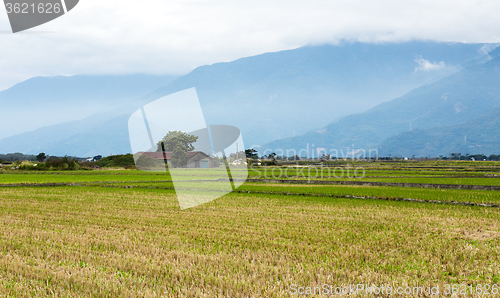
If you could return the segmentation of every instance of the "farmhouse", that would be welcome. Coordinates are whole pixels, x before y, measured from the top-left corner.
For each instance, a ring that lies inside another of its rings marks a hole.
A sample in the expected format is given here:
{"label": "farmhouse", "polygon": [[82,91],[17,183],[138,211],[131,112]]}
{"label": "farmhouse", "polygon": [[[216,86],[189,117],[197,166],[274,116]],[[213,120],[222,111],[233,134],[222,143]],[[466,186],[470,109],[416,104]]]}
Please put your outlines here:
{"label": "farmhouse", "polygon": [[[192,151],[186,153],[187,164],[186,168],[214,168],[219,167],[219,162],[213,158],[204,153],[200,151]],[[168,165],[171,166],[171,158],[172,152],[139,152],[137,153],[143,155],[159,160],[166,160]]]}

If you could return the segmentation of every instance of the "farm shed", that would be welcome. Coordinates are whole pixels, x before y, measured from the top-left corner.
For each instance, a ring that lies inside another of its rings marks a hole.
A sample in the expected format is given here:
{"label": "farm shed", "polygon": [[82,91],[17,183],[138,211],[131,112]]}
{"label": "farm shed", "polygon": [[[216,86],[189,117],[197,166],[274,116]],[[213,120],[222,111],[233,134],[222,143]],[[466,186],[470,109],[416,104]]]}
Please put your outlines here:
{"label": "farm shed", "polygon": [[[186,153],[187,164],[186,168],[215,168],[220,166],[219,162],[213,158],[206,154],[200,151],[192,151]],[[166,160],[168,165],[172,166],[171,162],[171,158],[172,152],[139,152],[137,153],[143,155],[159,160]]]}

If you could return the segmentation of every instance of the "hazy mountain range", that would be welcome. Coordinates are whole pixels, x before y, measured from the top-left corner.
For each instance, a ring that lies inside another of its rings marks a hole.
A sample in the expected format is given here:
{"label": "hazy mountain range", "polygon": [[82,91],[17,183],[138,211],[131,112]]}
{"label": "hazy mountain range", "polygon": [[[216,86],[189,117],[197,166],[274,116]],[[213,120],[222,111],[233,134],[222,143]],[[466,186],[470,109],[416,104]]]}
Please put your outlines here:
{"label": "hazy mountain range", "polygon": [[[496,106],[496,95],[484,96],[496,92],[494,72],[496,60],[487,53],[495,46],[486,44],[443,43],[414,41],[396,44],[390,43],[379,44],[345,43],[338,45],[308,46],[297,49],[248,57],[231,62],[199,67],[188,74],[177,78],[166,76],[88,76],[37,78],[26,81],[0,93],[0,103],[10,118],[0,120],[0,152],[46,153],[52,155],[92,156],[98,154],[106,155],[130,152],[128,140],[127,120],[131,113],[144,104],[169,94],[192,87],[196,87],[208,124],[230,124],[241,128],[246,148],[279,139],[259,148],[261,152],[266,148],[300,149],[309,144],[331,148],[362,148],[375,147],[386,139],[409,130],[411,121],[412,130],[454,125],[470,121]],[[483,108],[470,104],[486,97]]]}
{"label": "hazy mountain range", "polygon": [[384,156],[391,154],[394,156],[404,156],[408,157],[413,155],[420,156],[429,156],[436,157],[440,155],[447,156],[451,153],[474,154],[487,154],[485,155],[498,154],[500,150],[500,109],[494,109],[479,117],[461,124],[440,127],[423,130],[419,129],[397,135],[384,140],[378,147],[378,152]]}
{"label": "hazy mountain range", "polygon": [[137,98],[145,95],[156,89],[169,83],[174,80],[175,76],[162,76],[138,74],[134,75],[110,76],[92,76],[88,75],[43,77],[35,77],[20,83],[0,93],[0,104],[2,111],[2,117],[0,117],[0,139],[54,124],[83,119],[89,116],[115,110],[123,105],[132,104]]}
{"label": "hazy mountain range", "polygon": [[[321,130],[310,132],[298,137],[279,140],[267,144],[262,147],[272,151],[291,149],[299,150],[305,148],[325,148],[328,152],[332,149],[345,152],[354,150],[376,148],[382,156],[392,154],[426,156],[448,155],[451,150],[460,150],[464,153],[480,153],[489,154],[500,151],[499,144],[494,142],[493,130],[491,121],[497,114],[480,116],[500,107],[500,47],[491,52],[488,61],[470,65],[459,72],[430,84],[417,88],[401,97],[379,105],[363,113],[348,116],[328,125]],[[465,126],[472,129],[464,130]],[[484,129],[479,128],[484,124]]]}
{"label": "hazy mountain range", "polygon": [[212,124],[229,124],[239,127],[244,133],[245,146],[260,145],[273,140],[300,134],[322,127],[343,116],[364,111],[376,105],[402,95],[415,88],[447,76],[461,69],[462,65],[472,60],[484,57],[484,44],[454,44],[427,42],[409,42],[397,44],[377,44],[349,43],[338,45],[309,46],[293,50],[271,53],[240,59],[232,62],[200,67],[151,94],[150,100],[187,88],[196,87],[207,121]]}

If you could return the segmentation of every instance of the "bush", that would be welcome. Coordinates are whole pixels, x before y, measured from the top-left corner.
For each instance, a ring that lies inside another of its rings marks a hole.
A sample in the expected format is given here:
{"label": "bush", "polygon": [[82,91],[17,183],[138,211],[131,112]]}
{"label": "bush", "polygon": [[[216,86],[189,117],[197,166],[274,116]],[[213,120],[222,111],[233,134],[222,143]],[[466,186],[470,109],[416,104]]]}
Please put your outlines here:
{"label": "bush", "polygon": [[60,158],[62,159],[56,158],[52,158],[48,160],[44,163],[35,163],[35,164],[27,162],[15,162],[14,165],[17,166],[19,170],[38,171],[47,171],[51,170],[56,171],[66,171],[79,170],[81,167],[77,160],[68,159],[67,157]]}
{"label": "bush", "polygon": [[42,163],[36,164],[30,164],[26,163],[18,166],[19,171],[20,170],[37,171],[43,171],[47,170],[46,165]]}
{"label": "bush", "polygon": [[278,164],[276,161],[277,160],[262,160],[261,165],[264,166],[274,166]]}
{"label": "bush", "polygon": [[80,165],[80,169],[83,170],[90,170],[99,169],[99,166],[94,163],[95,162],[90,162],[84,161],[79,163]]}
{"label": "bush", "polygon": [[75,160],[70,160],[66,157],[61,158],[63,159],[53,158],[49,160],[44,165],[52,170],[58,170],[62,171],[67,170],[78,170],[80,167],[79,163]]}
{"label": "bush", "polygon": [[126,167],[131,168],[135,165],[134,158],[132,154],[126,154],[124,155],[118,155],[110,156],[103,158],[96,162],[94,163],[100,167]]}

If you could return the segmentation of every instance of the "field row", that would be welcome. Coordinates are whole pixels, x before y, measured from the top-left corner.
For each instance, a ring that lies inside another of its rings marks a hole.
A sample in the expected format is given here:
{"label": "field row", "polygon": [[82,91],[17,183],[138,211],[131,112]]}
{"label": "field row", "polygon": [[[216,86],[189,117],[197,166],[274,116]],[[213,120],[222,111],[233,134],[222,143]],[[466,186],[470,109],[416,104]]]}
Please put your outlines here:
{"label": "field row", "polygon": [[[450,184],[461,185],[485,185],[500,186],[500,176],[494,176],[497,174],[479,172],[463,173],[454,176],[438,174],[429,176],[427,171],[424,176],[414,172],[407,172],[403,175],[391,174],[370,173],[364,172],[358,168],[320,168],[308,167],[300,168],[272,167],[270,168],[251,168],[248,173],[248,178],[255,179],[310,180],[345,181],[358,181],[392,183]],[[167,172],[143,172],[135,170],[105,170],[101,171],[34,172],[20,171],[16,172],[10,171],[0,172],[0,184],[39,183],[62,183],[95,182],[160,181],[167,181],[172,179]],[[198,171],[190,169],[176,170],[177,177],[196,180],[211,179],[225,175],[226,170],[223,168]],[[236,173],[245,173],[237,169]]]}
{"label": "field row", "polygon": [[[305,286],[342,285],[361,283],[373,285],[432,285],[448,283],[483,284],[500,283],[500,218],[499,209],[367,200],[352,200],[335,198],[248,194],[230,194],[204,205],[180,211],[173,190],[95,187],[38,187],[0,188],[0,296],[106,296],[149,297],[162,295],[169,297],[229,296],[234,297],[281,297],[289,295],[292,284]],[[283,187],[283,191],[306,190],[303,186],[271,186]],[[248,189],[265,189],[266,185],[244,185]],[[330,187],[317,186],[315,191],[323,191]],[[379,189],[383,193],[390,189]]]}
{"label": "field row", "polygon": [[[328,195],[340,197],[350,196],[363,197],[373,197],[383,199],[410,199],[430,201],[467,202],[471,203],[492,204],[500,204],[500,191],[451,189],[435,189],[404,187],[374,186],[334,185],[283,184],[273,183],[271,184],[246,182],[236,190],[243,192],[263,192],[281,194],[309,194]],[[122,183],[104,184],[88,184],[88,186],[94,186],[99,185],[103,186],[126,187],[144,188],[151,189],[173,189],[174,185],[170,182],[160,182],[132,183],[120,182]],[[205,187],[207,190],[218,187],[212,183],[196,183],[196,188]]]}
{"label": "field row", "polygon": [[[500,204],[500,191],[488,190],[458,189],[431,189],[416,187],[379,186],[357,185],[347,185],[279,184],[275,183],[271,184],[246,182],[243,186],[238,187],[240,191],[258,191],[282,193],[315,194],[342,196],[368,196],[382,198],[402,199],[407,198],[430,201],[448,201]],[[155,173],[130,170],[123,170],[119,171],[91,171],[59,172],[30,172],[6,173],[0,174],[0,185],[57,183],[93,186],[117,186],[121,187],[130,186],[144,188],[174,188],[170,177],[164,173]],[[438,179],[427,180],[423,178],[403,179],[341,179],[329,181],[391,182],[432,183],[467,185],[500,185],[500,179],[472,178]],[[193,176],[198,179],[214,179],[220,176],[220,170],[212,170],[207,173],[203,171],[203,176]],[[192,177],[186,174],[188,181]],[[196,187],[200,187],[201,183],[196,183]],[[204,187],[211,187],[207,182]]]}

